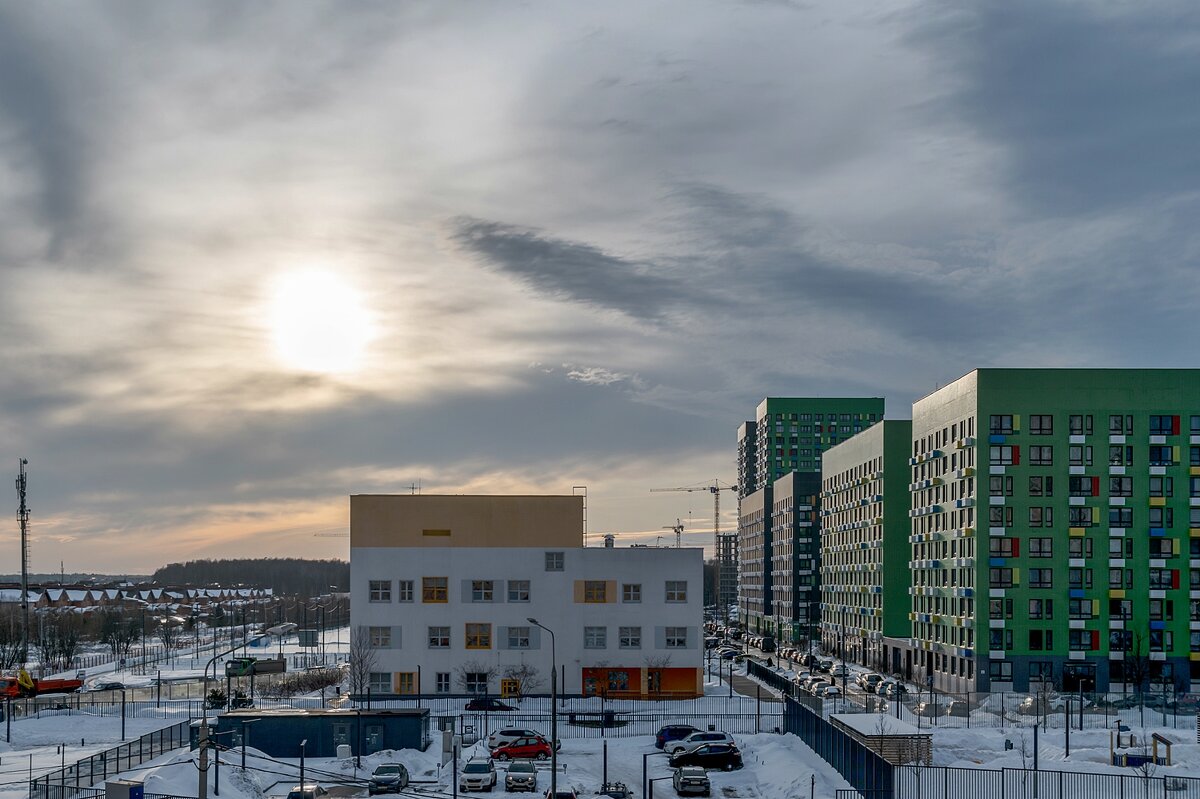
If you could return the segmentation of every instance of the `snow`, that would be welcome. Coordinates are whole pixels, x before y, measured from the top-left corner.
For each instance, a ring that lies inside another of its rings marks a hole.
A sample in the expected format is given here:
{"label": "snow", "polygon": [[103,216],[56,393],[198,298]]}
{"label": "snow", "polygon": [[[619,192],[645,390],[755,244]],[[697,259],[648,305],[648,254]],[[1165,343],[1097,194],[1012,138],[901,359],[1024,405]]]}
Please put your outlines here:
{"label": "snow", "polygon": [[913,725],[889,715],[873,713],[858,713],[856,714],[833,714],[829,718],[838,722],[864,736],[893,735],[920,735],[929,733],[929,728],[922,730]]}

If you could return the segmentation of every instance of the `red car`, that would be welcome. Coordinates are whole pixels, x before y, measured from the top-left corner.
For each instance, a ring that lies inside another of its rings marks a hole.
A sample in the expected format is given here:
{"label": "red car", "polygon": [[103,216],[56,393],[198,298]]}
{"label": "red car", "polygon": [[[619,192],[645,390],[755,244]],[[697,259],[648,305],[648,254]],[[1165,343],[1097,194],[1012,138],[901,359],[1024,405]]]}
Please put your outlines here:
{"label": "red car", "polygon": [[550,758],[552,753],[551,745],[543,738],[526,737],[517,739],[497,747],[492,752],[492,758],[503,761],[522,759],[528,759],[545,760]]}

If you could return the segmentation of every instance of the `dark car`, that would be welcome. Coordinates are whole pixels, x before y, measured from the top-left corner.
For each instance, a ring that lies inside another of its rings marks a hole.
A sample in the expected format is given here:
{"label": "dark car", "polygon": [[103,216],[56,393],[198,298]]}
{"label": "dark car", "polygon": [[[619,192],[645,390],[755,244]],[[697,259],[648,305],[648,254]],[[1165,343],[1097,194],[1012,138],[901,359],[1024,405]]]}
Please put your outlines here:
{"label": "dark car", "polygon": [[695,766],[677,768],[672,779],[674,789],[678,795],[695,794],[706,796],[711,796],[711,783],[703,768]]}
{"label": "dark car", "polygon": [[373,796],[382,793],[398,793],[408,788],[409,776],[407,769],[404,765],[395,763],[386,763],[376,767],[369,780],[369,794]]}
{"label": "dark car", "polygon": [[678,740],[685,738],[694,733],[701,731],[693,726],[685,724],[665,725],[656,733],[655,747],[662,750],[669,741]]}
{"label": "dark car", "polygon": [[597,792],[597,795],[609,797],[609,799],[632,799],[633,794],[626,784],[619,782],[604,783]]}
{"label": "dark car", "polygon": [[741,754],[737,747],[731,744],[714,744],[703,745],[689,752],[681,753],[670,758],[669,763],[672,768],[678,768],[684,766],[699,766],[706,769],[719,769],[728,771],[741,768],[743,764]]}
{"label": "dark car", "polygon": [[477,698],[471,700],[466,704],[465,709],[469,711],[487,712],[504,711],[512,711],[517,709],[513,706],[505,703],[493,698]]}

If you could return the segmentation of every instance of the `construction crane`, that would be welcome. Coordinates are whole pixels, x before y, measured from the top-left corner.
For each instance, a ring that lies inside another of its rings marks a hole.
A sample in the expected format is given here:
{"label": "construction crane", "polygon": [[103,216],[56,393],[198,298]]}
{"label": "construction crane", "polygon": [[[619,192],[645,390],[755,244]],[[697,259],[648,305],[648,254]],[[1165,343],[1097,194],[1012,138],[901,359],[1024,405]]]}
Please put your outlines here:
{"label": "construction crane", "polygon": [[684,527],[678,517],[674,526],[663,526],[662,529],[669,529],[675,531],[676,541],[675,546],[680,549],[681,545],[681,537]]}
{"label": "construction crane", "polygon": [[736,492],[738,486],[714,479],[711,484],[704,484],[672,488],[650,489],[651,493],[666,492],[694,492],[707,491],[712,493],[714,501],[714,557],[719,556],[720,548],[719,540],[720,534],[720,493],[727,490]]}

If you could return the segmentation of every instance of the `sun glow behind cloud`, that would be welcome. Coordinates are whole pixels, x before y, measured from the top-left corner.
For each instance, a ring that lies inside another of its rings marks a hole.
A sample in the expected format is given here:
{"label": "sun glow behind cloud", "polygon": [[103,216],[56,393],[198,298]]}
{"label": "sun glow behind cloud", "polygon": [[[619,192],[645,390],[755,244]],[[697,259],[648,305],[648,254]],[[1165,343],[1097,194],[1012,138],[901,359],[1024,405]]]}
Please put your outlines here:
{"label": "sun glow behind cloud", "polygon": [[358,291],[344,278],[325,270],[305,269],[285,273],[276,278],[270,292],[269,325],[276,354],[287,367],[294,370],[328,374],[349,373],[357,370],[374,335],[374,322]]}

